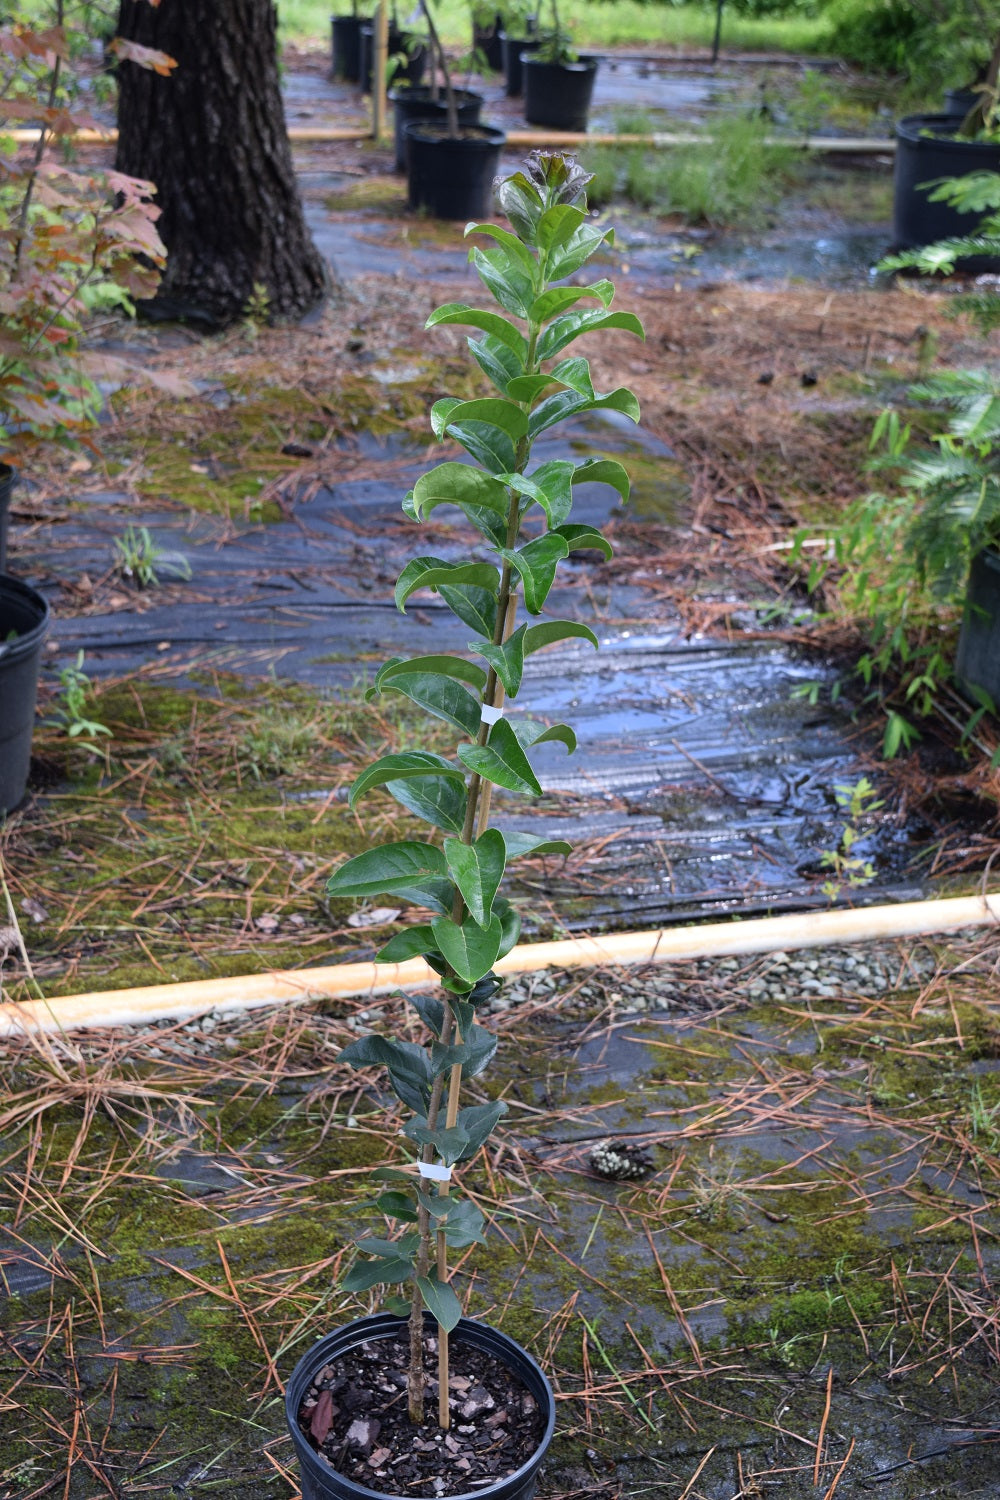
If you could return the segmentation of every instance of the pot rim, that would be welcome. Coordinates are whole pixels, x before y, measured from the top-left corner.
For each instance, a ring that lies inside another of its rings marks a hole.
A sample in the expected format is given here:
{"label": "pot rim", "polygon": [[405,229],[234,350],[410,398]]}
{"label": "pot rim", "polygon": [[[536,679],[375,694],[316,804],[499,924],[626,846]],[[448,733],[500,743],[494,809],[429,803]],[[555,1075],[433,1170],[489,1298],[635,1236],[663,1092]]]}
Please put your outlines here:
{"label": "pot rim", "polygon": [[972,151],[995,155],[1000,154],[1000,143],[993,141],[979,141],[958,136],[957,132],[961,124],[961,117],[940,112],[915,114],[902,117],[895,124],[895,136],[912,144],[926,141],[936,146],[953,147],[958,151]]}
{"label": "pot rim", "polygon": [[408,120],[404,125],[403,132],[406,137],[418,139],[426,143],[445,143],[455,146],[503,146],[506,142],[506,132],[499,127],[486,124],[471,124],[462,126],[460,135],[456,137],[441,133],[441,125],[439,121],[426,119]]}
{"label": "pot rim", "polygon": [[[285,1391],[286,1419],[300,1462],[311,1462],[313,1475],[324,1477],[334,1474],[346,1485],[351,1485],[357,1500],[400,1500],[397,1496],[352,1481],[320,1459],[298,1427],[298,1406],[315,1369],[329,1361],[327,1346],[331,1340],[348,1340],[343,1351],[378,1338],[390,1338],[406,1329],[408,1320],[389,1313],[380,1313],[353,1320],[321,1338],[300,1358],[286,1384]],[[555,1398],[546,1375],[532,1355],[512,1338],[494,1325],[463,1317],[452,1332],[452,1339],[464,1331],[485,1331],[492,1339],[501,1341],[518,1363],[523,1363],[535,1378],[535,1383],[543,1390],[548,1411],[544,1432],[531,1456],[516,1470],[489,1485],[450,1496],[446,1500],[489,1500],[497,1486],[524,1483],[537,1470],[551,1441],[555,1425]],[[425,1310],[425,1323],[437,1328],[433,1316]],[[293,1394],[293,1386],[298,1386],[301,1371],[301,1387]]]}

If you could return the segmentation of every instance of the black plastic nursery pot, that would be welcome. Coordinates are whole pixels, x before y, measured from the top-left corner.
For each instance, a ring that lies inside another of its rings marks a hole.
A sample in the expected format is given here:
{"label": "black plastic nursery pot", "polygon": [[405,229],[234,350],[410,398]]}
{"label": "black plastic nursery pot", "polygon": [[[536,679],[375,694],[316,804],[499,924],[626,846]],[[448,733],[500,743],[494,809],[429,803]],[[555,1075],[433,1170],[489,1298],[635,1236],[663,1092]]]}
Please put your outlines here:
{"label": "black plastic nursery pot", "polygon": [[473,51],[485,58],[488,68],[494,72],[501,72],[503,65],[501,33],[504,18],[498,11],[490,24],[473,24]]}
{"label": "black plastic nursery pot", "polygon": [[963,121],[982,96],[975,90],[967,88],[955,88],[946,91],[943,113],[949,117]]}
{"label": "black plastic nursery pot", "polygon": [[0,463],[0,574],[6,571],[9,511],[13,490],[18,478],[17,471],[6,464]]}
{"label": "black plastic nursery pot", "polygon": [[[935,183],[943,178],[959,178],[978,171],[1000,172],[1000,142],[982,142],[959,137],[956,133],[961,123],[960,117],[941,114],[908,116],[896,125],[897,146],[894,173],[893,241],[896,249],[915,249],[944,239],[973,233],[983,215],[976,213],[960,213],[947,203],[928,200]],[[1000,262],[990,257],[977,257],[959,262],[963,268],[974,271],[998,269]]]}
{"label": "black plastic nursery pot", "polygon": [[416,120],[405,126],[408,187],[408,201],[411,208],[422,209],[439,219],[460,220],[484,218],[493,211],[493,183],[506,137],[503,131],[487,125],[466,126],[458,137],[449,136],[446,127],[429,120]]}
{"label": "black plastic nursery pot", "polygon": [[[427,58],[427,46],[412,34],[390,26],[388,38],[388,57],[406,59],[398,64],[392,78],[394,84],[405,82],[412,84],[419,84],[423,76]],[[374,53],[374,25],[367,21],[360,26],[359,67],[360,82],[363,93],[370,93],[372,89],[372,73]]]}
{"label": "black plastic nursery pot", "polygon": [[972,560],[956,660],[956,675],[967,688],[978,688],[988,693],[996,706],[1000,706],[1000,552],[990,549],[980,553]]}
{"label": "black plastic nursery pot", "polygon": [[505,91],[508,97],[519,97],[523,90],[523,81],[522,54],[533,54],[541,45],[540,39],[533,37],[511,37],[504,31],[501,36],[503,67],[505,82]]}
{"label": "black plastic nursery pot", "polygon": [[24,798],[30,765],[30,750],[34,724],[38,682],[43,644],[49,628],[50,614],[48,604],[40,594],[19,579],[0,573],[0,815],[12,811]]}
{"label": "black plastic nursery pot", "polygon": [[335,79],[357,83],[360,79],[360,53],[362,17],[353,15],[331,16],[332,44],[332,74]]}
{"label": "black plastic nursery pot", "polygon": [[[414,120],[432,120],[439,123],[447,123],[447,105],[442,91],[423,85],[402,87],[391,91],[389,95],[394,111],[395,162],[397,171],[404,172],[407,168],[407,156],[405,126]],[[478,124],[483,101],[482,96],[472,91],[457,89],[455,95],[459,125],[464,126]]]}
{"label": "black plastic nursery pot", "polygon": [[[327,1363],[371,1341],[405,1335],[407,1320],[385,1313],[357,1320],[317,1341],[296,1366],[288,1382],[285,1397],[286,1419],[300,1465],[302,1500],[384,1500],[385,1492],[368,1488],[338,1473],[317,1453],[298,1425],[298,1409],[315,1374]],[[523,1466],[503,1479],[450,1498],[460,1500],[531,1500],[535,1493],[537,1473],[551,1441],[555,1423],[555,1405],[552,1390],[542,1370],[527,1351],[494,1327],[462,1318],[450,1336],[452,1341],[472,1345],[498,1359],[535,1398],[545,1422],[542,1438],[533,1455]],[[428,1313],[424,1315],[429,1327],[436,1326]]]}
{"label": "black plastic nursery pot", "polygon": [[553,63],[543,61],[522,51],[521,59],[524,99],[524,115],[528,123],[577,132],[586,131],[599,59],[584,57],[573,63]]}

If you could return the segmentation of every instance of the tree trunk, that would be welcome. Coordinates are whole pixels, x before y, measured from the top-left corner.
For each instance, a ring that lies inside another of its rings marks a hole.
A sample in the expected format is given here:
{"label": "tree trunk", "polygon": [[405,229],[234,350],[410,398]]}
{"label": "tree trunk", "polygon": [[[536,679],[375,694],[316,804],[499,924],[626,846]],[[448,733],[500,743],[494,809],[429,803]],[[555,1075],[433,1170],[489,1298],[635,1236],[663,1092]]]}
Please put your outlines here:
{"label": "tree trunk", "polygon": [[295,179],[279,84],[275,10],[272,0],[166,0],[155,6],[136,0],[121,0],[118,33],[128,40],[163,51],[178,62],[168,78],[123,59],[119,65],[117,170],[155,182],[162,215],[157,225],[168,251],[167,267],[155,298],[143,308],[154,317],[187,318],[218,327],[241,317],[258,287],[266,293],[268,317],[297,318],[322,298],[329,274],[307,231]]}

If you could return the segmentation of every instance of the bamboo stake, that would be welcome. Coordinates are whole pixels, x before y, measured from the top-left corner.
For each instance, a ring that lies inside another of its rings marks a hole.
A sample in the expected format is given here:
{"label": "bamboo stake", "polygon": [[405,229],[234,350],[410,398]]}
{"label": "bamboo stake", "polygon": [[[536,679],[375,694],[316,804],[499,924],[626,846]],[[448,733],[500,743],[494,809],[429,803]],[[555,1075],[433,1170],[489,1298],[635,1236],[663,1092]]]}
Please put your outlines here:
{"label": "bamboo stake", "polygon": [[372,134],[376,142],[382,139],[386,130],[387,107],[386,90],[386,79],[388,56],[388,14],[386,0],[380,0],[375,11],[374,24],[371,92],[373,116]]}
{"label": "bamboo stake", "polygon": [[[604,935],[518,946],[494,967],[501,976],[545,969],[611,967],[821,947],[911,936],[915,937],[1000,925],[1000,894],[794,914],[778,917]],[[126,1025],[140,1025],[165,1018],[184,1019],[216,1009],[240,1012],[266,1006],[349,996],[389,994],[401,988],[423,989],[438,986],[440,977],[419,958],[398,964],[361,963],[98,992],[0,1005],[0,1036]]]}

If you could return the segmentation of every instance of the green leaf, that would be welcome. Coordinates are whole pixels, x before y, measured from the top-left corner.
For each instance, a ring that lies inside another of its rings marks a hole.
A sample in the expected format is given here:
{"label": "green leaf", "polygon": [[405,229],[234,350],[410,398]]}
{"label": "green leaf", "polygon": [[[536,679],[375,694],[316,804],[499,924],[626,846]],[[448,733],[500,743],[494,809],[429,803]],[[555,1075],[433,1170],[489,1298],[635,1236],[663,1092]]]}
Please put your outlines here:
{"label": "green leaf", "polygon": [[468,1146],[468,1135],[459,1125],[451,1129],[443,1127],[431,1130],[424,1119],[413,1119],[405,1125],[403,1133],[410,1139],[420,1144],[432,1147],[445,1165],[454,1165],[460,1158]]}
{"label": "green leaf", "polygon": [[489,640],[493,639],[496,626],[497,603],[495,592],[471,585],[442,585],[439,589],[441,597],[456,616],[472,629]]}
{"label": "green leaf", "polygon": [[434,997],[421,994],[409,994],[405,997],[427,1027],[437,1039],[443,1034],[446,1013],[444,1004]]}
{"label": "green leaf", "polygon": [[392,892],[395,897],[406,900],[418,906],[427,908],[439,914],[444,914],[451,911],[455,897],[455,888],[449,880],[429,878],[424,880],[416,880],[410,885]]}
{"label": "green leaf", "polygon": [[551,280],[561,280],[572,275],[605,244],[614,245],[614,229],[601,230],[588,224],[582,224],[570,240],[550,254],[547,270]]}
{"label": "green leaf", "polygon": [[526,626],[522,626],[500,646],[490,643],[482,643],[478,648],[483,657],[495,671],[509,697],[514,698],[519,690],[523,671],[524,649]]}
{"label": "green leaf", "polygon": [[470,1029],[469,1037],[462,1043],[446,1047],[439,1044],[433,1044],[431,1054],[431,1068],[435,1075],[449,1071],[454,1066],[461,1064],[463,1078],[470,1078],[478,1075],[485,1069],[497,1050],[498,1040],[495,1034],[483,1027],[474,1024]]}
{"label": "green leaf", "polygon": [[408,1280],[414,1269],[410,1262],[403,1260],[392,1262],[378,1260],[363,1264],[355,1264],[345,1275],[340,1283],[343,1290],[350,1293],[365,1291],[378,1284],[395,1284]]}
{"label": "green leaf", "polygon": [[448,303],[436,309],[427,320],[425,327],[429,328],[440,325],[451,324],[474,327],[482,330],[510,348],[519,358],[522,370],[527,357],[527,341],[519,329],[499,314],[488,310],[482,310],[460,303]]}
{"label": "green leaf", "polygon": [[470,258],[481,280],[504,310],[518,317],[527,318],[530,305],[534,298],[533,282],[525,275],[512,272],[510,268],[497,265],[491,253],[475,247],[470,254]]}
{"label": "green leaf", "polygon": [[572,852],[573,846],[564,840],[539,837],[524,833],[505,831],[504,836],[508,861],[521,857],[549,853],[566,855]]}
{"label": "green leaf", "polygon": [[528,417],[518,404],[498,397],[489,397],[460,403],[439,400],[431,410],[431,424],[436,437],[450,436],[458,440],[477,461],[492,474],[504,473],[517,467],[517,444],[527,435]]}
{"label": "green leaf", "polygon": [[376,953],[374,961],[378,963],[401,963],[424,954],[435,947],[432,931],[429,924],[418,924],[404,929],[394,934]]}
{"label": "green leaf", "polygon": [[536,231],[536,241],[540,250],[548,252],[557,249],[569,242],[587,220],[584,208],[567,203],[557,203],[545,210],[539,219]]}
{"label": "green leaf", "polygon": [[444,853],[437,846],[414,841],[401,841],[370,849],[348,860],[328,878],[327,894],[332,897],[350,896],[365,897],[401,891],[426,877],[447,874]]}
{"label": "green leaf", "polygon": [[[598,482],[607,484],[616,490],[623,503],[627,503],[630,491],[630,477],[622,464],[615,460],[607,459],[593,459],[584,461],[576,466],[573,478],[573,484]],[[559,517],[560,521],[566,517]]]}
{"label": "green leaf", "polygon": [[573,390],[589,399],[595,399],[596,393],[593,386],[589,363],[585,358],[577,356],[561,360],[550,372],[553,378],[569,389]]}
{"label": "green leaf", "polygon": [[425,1305],[442,1329],[449,1333],[456,1327],[462,1316],[462,1308],[458,1298],[451,1286],[430,1277],[417,1277],[417,1283]]}
{"label": "green leaf", "polygon": [[406,1193],[398,1190],[391,1190],[379,1194],[375,1201],[375,1205],[379,1211],[388,1216],[404,1222],[415,1222],[419,1219],[411,1199]]}
{"label": "green leaf", "polygon": [[558,562],[568,555],[569,548],[564,538],[556,531],[551,531],[542,536],[533,539],[517,550],[502,549],[501,556],[512,564],[522,579],[525,604],[531,614],[540,613],[553,582]]}
{"label": "green leaf", "polygon": [[440,674],[468,684],[481,692],[485,685],[486,675],[477,664],[464,658],[451,655],[427,655],[407,659],[395,658],[384,664],[376,675],[375,684],[379,686],[396,675],[415,672]]}
{"label": "green leaf", "polygon": [[631,332],[644,339],[644,332],[641,322],[634,314],[626,312],[611,313],[600,309],[567,313],[553,321],[545,330],[539,339],[536,351],[537,358],[541,361],[552,357],[582,334],[603,329],[619,329]]}
{"label": "green leaf", "polygon": [[454,833],[460,833],[464,826],[467,798],[464,780],[433,776],[414,776],[405,780],[392,780],[385,783],[385,788],[401,806],[432,825]]}
{"label": "green leaf", "polygon": [[460,1109],[458,1116],[458,1125],[466,1137],[466,1144],[456,1161],[467,1161],[474,1157],[481,1147],[489,1137],[498,1121],[507,1111],[507,1104],[501,1100],[489,1104],[470,1106]]}
{"label": "green leaf", "polygon": [[516,945],[520,935],[521,923],[520,917],[509,901],[504,898],[498,898],[494,904],[494,915],[500,919],[503,931],[500,949],[498,955],[498,959],[506,956]]}
{"label": "green leaf", "polygon": [[607,560],[613,556],[613,548],[601,532],[594,528],[586,525],[564,524],[554,529],[554,534],[565,538],[569,552],[587,549],[600,551]]}
{"label": "green leaf", "polygon": [[494,784],[510,790],[540,795],[541,788],[515,733],[506,720],[501,720],[492,726],[487,746],[463,745],[458,747],[458,756],[467,767]]}
{"label": "green leaf", "polygon": [[547,727],[538,721],[525,719],[517,721],[514,725],[519,741],[525,749],[547,742],[558,741],[565,744],[569,752],[573,753],[577,746],[576,735],[570,726],[558,723]]}
{"label": "green leaf", "polygon": [[572,390],[562,390],[547,398],[531,412],[529,423],[529,433],[532,440],[545,430],[570,417],[585,411],[606,409],[617,410],[635,422],[639,421],[639,405],[633,393],[624,388],[620,388],[606,395],[591,399]]}
{"label": "green leaf", "polygon": [[448,916],[439,917],[432,924],[436,944],[460,979],[473,985],[489,972],[497,958],[502,937],[502,925],[494,916],[485,927],[476,922],[470,915],[459,926]]}
{"label": "green leaf", "polygon": [[417,590],[423,588],[441,589],[442,584],[451,587],[458,585],[472,585],[484,589],[495,596],[499,585],[499,575],[497,569],[490,563],[452,563],[430,556],[420,556],[412,559],[403,569],[396,584],[395,599],[398,608],[402,611],[408,598]]}
{"label": "green leaf", "polygon": [[506,486],[479,469],[452,460],[437,466],[419,479],[413,489],[414,505],[418,520],[422,519],[440,504],[469,505],[497,512],[500,516],[506,517],[509,501]]}
{"label": "green leaf", "polygon": [[400,671],[384,682],[382,690],[399,692],[431,714],[453,725],[467,735],[474,737],[478,732],[480,721],[480,701],[460,683],[448,677],[428,672],[405,673]]}
{"label": "green leaf", "polygon": [[396,1241],[383,1238],[368,1236],[358,1238],[356,1242],[357,1248],[364,1253],[386,1260],[409,1260],[415,1253],[419,1246],[419,1236],[415,1234],[406,1234]]}
{"label": "green leaf", "polygon": [[470,350],[478,365],[499,390],[513,399],[522,399],[512,395],[510,388],[512,382],[524,377],[524,362],[510,347],[488,334],[484,334],[481,338],[475,339],[470,336],[467,341]]}
{"label": "green leaf", "polygon": [[349,1044],[340,1052],[338,1060],[354,1067],[382,1066],[388,1070],[391,1086],[403,1103],[418,1113],[427,1109],[431,1091],[432,1078],[427,1050],[414,1044],[374,1034],[358,1038]]}
{"label": "green leaf", "polygon": [[425,777],[432,775],[463,782],[465,776],[453,763],[434,753],[425,751],[409,751],[396,753],[380,757],[362,772],[353,782],[350,790],[349,803],[352,808],[369,791],[380,786],[413,777]]}
{"label": "green leaf", "polygon": [[574,638],[588,640],[596,649],[600,646],[597,636],[589,626],[573,621],[558,620],[545,622],[526,628],[524,640],[524,655],[527,656],[552,644]]}
{"label": "green leaf", "polygon": [[572,462],[565,460],[551,460],[541,465],[528,476],[539,492],[538,502],[544,510],[550,527],[558,526],[568,518],[573,504],[572,486],[577,470]]}
{"label": "green leaf", "polygon": [[[490,922],[493,901],[505,870],[505,848],[503,835],[495,829],[488,829],[471,844],[455,838],[445,838],[444,853],[449,873],[475,921],[483,928]],[[461,977],[466,977],[466,971],[454,966]]]}
{"label": "green leaf", "polygon": [[485,1242],[484,1230],[485,1220],[481,1210],[467,1198],[458,1198],[451,1196],[447,1201],[449,1205],[445,1219],[445,1238],[448,1245],[455,1249],[464,1248],[472,1244]]}
{"label": "green leaf", "polygon": [[553,384],[553,376],[546,374],[517,375],[508,381],[505,392],[509,398],[525,404],[530,404],[548,387]]}
{"label": "green leaf", "polygon": [[489,236],[502,246],[511,260],[516,263],[529,279],[533,279],[538,269],[533,255],[517,236],[504,227],[488,223],[474,225],[474,232]]}
{"label": "green leaf", "polygon": [[606,278],[585,287],[552,287],[541,294],[531,307],[530,314],[533,321],[540,324],[548,321],[564,312],[584,298],[590,297],[597,298],[605,308],[609,305],[614,295],[614,285]]}

